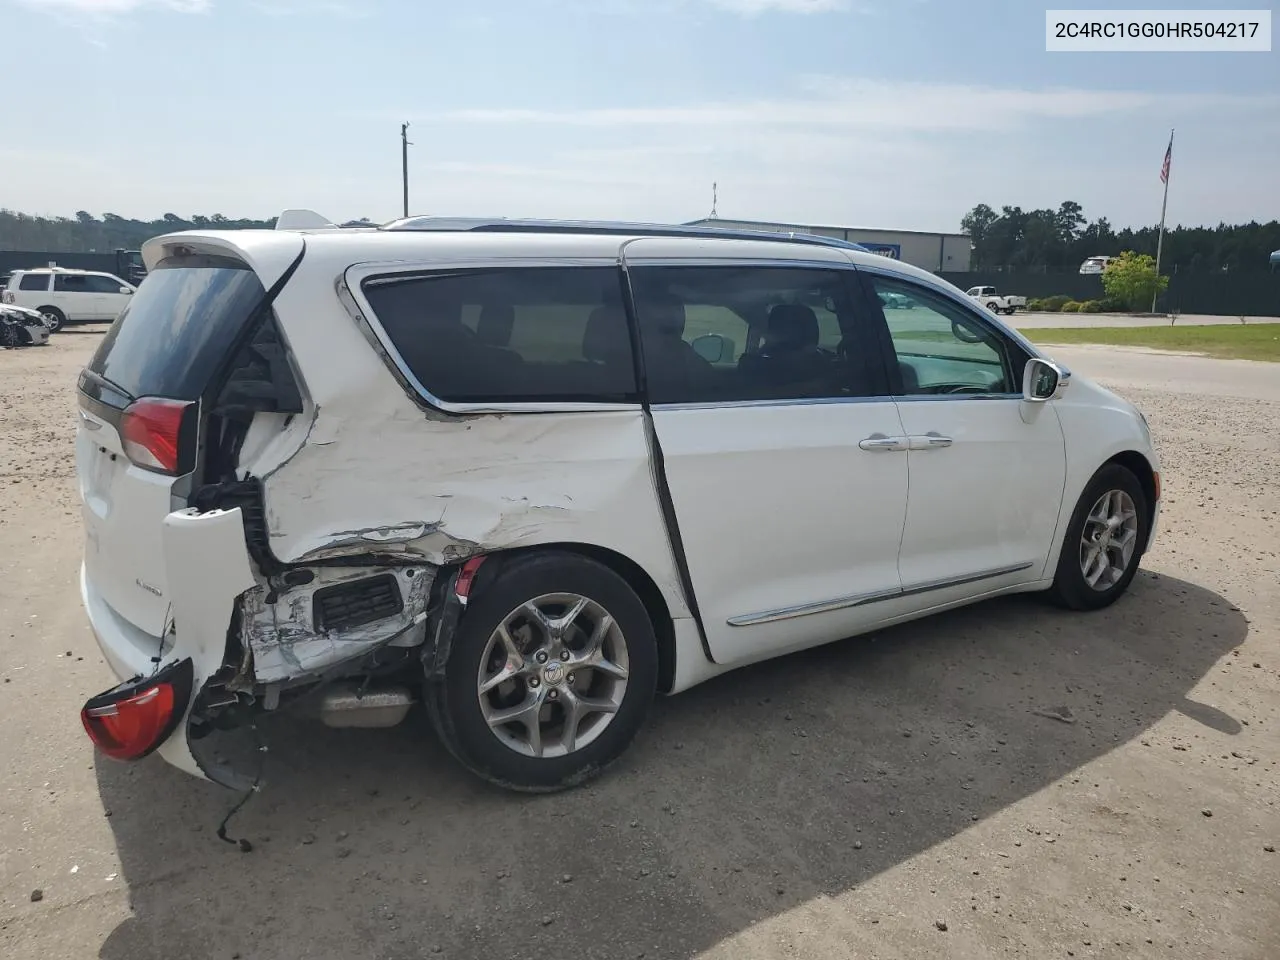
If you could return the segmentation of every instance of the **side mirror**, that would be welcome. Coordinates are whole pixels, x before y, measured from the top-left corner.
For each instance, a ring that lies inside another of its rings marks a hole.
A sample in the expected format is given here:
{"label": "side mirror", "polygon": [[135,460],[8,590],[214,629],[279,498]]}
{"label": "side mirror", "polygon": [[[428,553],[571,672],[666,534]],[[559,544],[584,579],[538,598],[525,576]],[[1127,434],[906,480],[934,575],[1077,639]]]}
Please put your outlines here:
{"label": "side mirror", "polygon": [[1062,372],[1054,363],[1038,358],[1032,358],[1027,363],[1024,370],[1023,385],[1023,399],[1029,402],[1041,403],[1052,399],[1057,393],[1062,380]]}
{"label": "side mirror", "polygon": [[126,295],[131,295],[133,292],[132,288],[128,287],[122,286],[118,289],[120,293]]}
{"label": "side mirror", "polygon": [[965,343],[974,344],[982,343],[986,340],[981,331],[976,330],[957,320],[953,319],[951,322],[951,328],[953,335],[957,340]]}
{"label": "side mirror", "polygon": [[734,345],[733,341],[719,334],[705,334],[694,339],[691,345],[695,353],[710,363],[718,363],[733,359]]}

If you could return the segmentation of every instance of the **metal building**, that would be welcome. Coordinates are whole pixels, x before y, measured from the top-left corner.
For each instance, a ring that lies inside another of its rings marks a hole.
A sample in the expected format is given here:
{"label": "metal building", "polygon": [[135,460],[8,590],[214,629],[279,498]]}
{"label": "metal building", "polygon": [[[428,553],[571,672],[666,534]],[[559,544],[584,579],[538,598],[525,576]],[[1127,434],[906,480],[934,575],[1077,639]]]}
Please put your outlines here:
{"label": "metal building", "polygon": [[967,235],[933,232],[794,224],[743,220],[732,220],[715,217],[690,221],[689,226],[715,226],[785,233],[789,232],[813,234],[855,242],[883,255],[932,271],[964,272],[970,270],[971,240]]}

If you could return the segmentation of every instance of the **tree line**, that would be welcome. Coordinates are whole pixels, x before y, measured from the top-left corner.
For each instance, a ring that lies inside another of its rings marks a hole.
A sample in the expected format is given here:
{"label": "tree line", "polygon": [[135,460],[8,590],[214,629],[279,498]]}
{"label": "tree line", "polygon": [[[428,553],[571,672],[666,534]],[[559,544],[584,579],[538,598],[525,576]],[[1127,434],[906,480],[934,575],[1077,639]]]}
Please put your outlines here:
{"label": "tree line", "polygon": [[[972,265],[974,270],[1007,267],[1026,269],[1076,268],[1091,256],[1115,256],[1127,251],[1155,256],[1158,238],[1158,226],[1115,230],[1104,216],[1089,222],[1080,203],[1064,201],[1058,209],[1023,210],[1016,206],[1003,206],[999,212],[986,204],[977,204],[961,221],[962,230],[971,237],[974,247]],[[1280,250],[1280,221],[1234,225],[1221,223],[1216,227],[1166,227],[1161,258],[1161,272],[1267,271],[1271,252]]]}
{"label": "tree line", "polygon": [[[1114,229],[1105,216],[1089,222],[1079,202],[1065,201],[1056,209],[1024,210],[1016,206],[1003,206],[999,212],[987,204],[979,204],[961,219],[961,227],[974,241],[972,268],[1075,269],[1089,256],[1115,256],[1126,251],[1155,255],[1158,227]],[[220,214],[183,217],[170,212],[155,220],[130,219],[111,212],[98,217],[82,209],[72,217],[40,217],[0,208],[0,250],[109,253],[117,249],[135,250],[152,237],[184,229],[272,229],[276,219],[233,219]],[[1175,226],[1166,230],[1161,263],[1162,272],[1187,271],[1267,271],[1270,252],[1280,250],[1280,220],[1266,223],[1196,227]]]}
{"label": "tree line", "polygon": [[[159,235],[187,229],[274,229],[276,218],[260,220],[248,218],[235,219],[219,214],[183,217],[170,212],[155,220],[129,219],[114,213],[104,213],[100,219],[86,211],[78,211],[74,217],[40,217],[0,208],[0,250],[13,250],[70,253],[110,253],[118,249],[136,250],[146,241]],[[355,223],[373,225],[366,219]]]}
{"label": "tree line", "polygon": [[78,211],[74,217],[40,217],[0,208],[0,250],[25,250],[46,252],[86,252],[109,253],[117,249],[137,250],[146,240],[166,233],[193,228],[241,229],[254,228],[273,228],[276,220],[232,219],[217,213],[211,216],[193,215],[188,219],[169,212],[154,220],[129,219],[114,213],[105,213],[100,219],[86,211]]}

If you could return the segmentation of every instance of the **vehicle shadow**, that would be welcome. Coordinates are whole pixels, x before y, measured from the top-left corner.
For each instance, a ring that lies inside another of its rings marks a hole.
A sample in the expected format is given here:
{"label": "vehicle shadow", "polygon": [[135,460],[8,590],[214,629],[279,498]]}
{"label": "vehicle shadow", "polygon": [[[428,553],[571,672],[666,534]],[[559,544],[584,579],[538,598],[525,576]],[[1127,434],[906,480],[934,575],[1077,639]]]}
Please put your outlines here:
{"label": "vehicle shadow", "polygon": [[1096,615],[1062,613],[1027,597],[999,600],[733,673],[657,705],[648,728],[618,767],[589,787],[545,797],[514,796],[486,787],[458,769],[418,716],[395,730],[335,731],[309,721],[280,717],[262,728],[268,743],[267,785],[238,815],[229,833],[253,841],[249,854],[216,839],[215,828],[237,797],[152,761],[130,767],[99,761],[98,781],[130,890],[133,914],[100,947],[105,960],[153,957],[286,958],[533,957],[691,957],[757,922],[824,895],[838,895],[1028,796],[1142,732],[1174,709],[1228,733],[1240,729],[1231,717],[1186,696],[1219,657],[1245,640],[1247,621],[1228,601],[1186,581],[1142,572],[1123,601]]}

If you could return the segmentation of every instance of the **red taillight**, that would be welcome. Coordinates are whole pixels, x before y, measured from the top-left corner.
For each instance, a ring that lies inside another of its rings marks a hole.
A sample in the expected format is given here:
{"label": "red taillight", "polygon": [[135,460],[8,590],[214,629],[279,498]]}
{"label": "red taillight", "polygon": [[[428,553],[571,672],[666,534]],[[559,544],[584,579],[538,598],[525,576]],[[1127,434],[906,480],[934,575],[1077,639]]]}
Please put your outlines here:
{"label": "red taillight", "polygon": [[121,420],[121,433],[124,451],[131,461],[141,467],[169,474],[179,474],[181,455],[181,434],[185,416],[192,403],[161,398],[144,398],[134,402],[123,412]]}
{"label": "red taillight", "polygon": [[167,728],[175,707],[173,689],[169,684],[161,684],[149,688],[135,697],[118,703],[82,711],[82,721],[91,739],[104,754],[117,760],[133,760],[144,755],[157,745],[160,735]]}
{"label": "red taillight", "polygon": [[81,711],[82,723],[91,740],[102,753],[116,760],[137,760],[149,754],[168,738],[185,713],[193,684],[193,663],[188,659],[168,668],[151,678],[132,681],[89,700]]}

